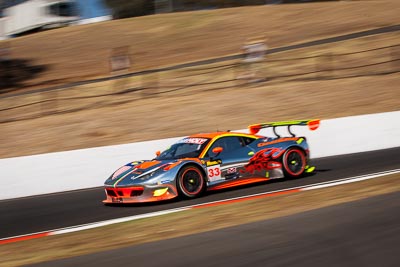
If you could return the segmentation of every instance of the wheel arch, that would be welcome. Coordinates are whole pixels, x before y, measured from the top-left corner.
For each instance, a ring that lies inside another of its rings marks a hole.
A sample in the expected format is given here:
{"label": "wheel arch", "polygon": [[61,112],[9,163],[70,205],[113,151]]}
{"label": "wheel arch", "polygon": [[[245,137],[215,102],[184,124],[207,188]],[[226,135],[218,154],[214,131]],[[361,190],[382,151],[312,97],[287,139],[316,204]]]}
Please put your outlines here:
{"label": "wheel arch", "polygon": [[186,162],[180,166],[180,167],[176,175],[177,176],[180,170],[185,167],[188,166],[193,166],[198,167],[200,171],[201,171],[205,178],[206,177],[207,177],[206,171],[205,171],[204,167],[200,164],[196,162],[192,161],[188,162]]}
{"label": "wheel arch", "polygon": [[[297,144],[293,144],[285,148],[283,153],[282,154],[281,158],[280,156],[280,161],[282,164],[282,169],[284,173],[286,173],[285,169],[284,164],[285,166],[284,159],[284,158],[288,151],[293,149],[297,149],[303,153],[305,162],[304,163],[305,168],[309,163],[309,154],[306,148],[303,147]],[[303,172],[301,175],[305,172],[303,170]],[[285,175],[286,176],[288,174],[285,174]]]}
{"label": "wheel arch", "polygon": [[307,150],[308,149],[306,149],[300,145],[297,144],[293,144],[291,145],[286,148],[285,147],[285,151],[290,150],[288,149],[292,149],[294,148],[299,149],[303,152],[306,157],[308,157],[308,153],[309,154]]}
{"label": "wheel arch", "polygon": [[200,170],[204,178],[205,183],[204,188],[205,186],[204,191],[206,191],[208,186],[208,177],[206,171],[202,165],[194,161],[188,161],[190,162],[185,162],[185,163],[181,165],[176,173],[175,180],[175,185],[177,189],[178,195],[180,190],[178,189],[179,187],[178,182],[179,184],[179,175],[181,170],[186,167],[191,166],[195,167]]}

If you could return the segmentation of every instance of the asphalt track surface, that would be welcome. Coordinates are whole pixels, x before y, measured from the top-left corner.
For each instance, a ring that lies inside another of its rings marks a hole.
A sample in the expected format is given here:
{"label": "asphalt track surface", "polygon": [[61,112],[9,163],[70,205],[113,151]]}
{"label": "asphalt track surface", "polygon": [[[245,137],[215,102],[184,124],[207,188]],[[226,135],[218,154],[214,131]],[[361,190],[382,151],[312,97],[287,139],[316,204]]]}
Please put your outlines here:
{"label": "asphalt track surface", "polygon": [[399,248],[400,238],[400,192],[396,192],[362,200],[296,214],[284,217],[182,237],[113,250],[66,259],[42,263],[32,266],[57,266],[61,267],[70,266],[171,266],[178,267],[189,266],[194,267],[211,266],[299,266],[303,267],[316,266],[399,266],[400,260]]}
{"label": "asphalt track surface", "polygon": [[317,167],[315,174],[299,179],[276,180],[254,185],[210,193],[200,198],[189,200],[175,200],[166,202],[149,204],[138,204],[126,206],[104,206],[101,201],[105,198],[103,188],[97,188],[31,197],[0,201],[0,238],[8,237],[50,230],[110,219],[141,214],[186,206],[230,198],[306,185],[315,183],[328,181],[376,172],[395,169],[400,167],[400,147],[389,149],[363,153],[351,154],[343,156],[330,157],[313,160],[313,164]]}

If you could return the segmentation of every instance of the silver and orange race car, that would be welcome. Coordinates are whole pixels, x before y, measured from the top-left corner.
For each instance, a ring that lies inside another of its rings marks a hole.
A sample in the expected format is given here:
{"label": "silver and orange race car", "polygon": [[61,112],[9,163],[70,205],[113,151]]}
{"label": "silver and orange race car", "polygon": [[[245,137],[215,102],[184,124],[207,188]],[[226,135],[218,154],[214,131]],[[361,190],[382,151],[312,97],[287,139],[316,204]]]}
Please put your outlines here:
{"label": "silver and orange race car", "polygon": [[[163,152],[156,152],[157,156],[153,160],[136,161],[128,163],[117,170],[105,181],[105,191],[106,195],[105,204],[150,202],[170,199],[180,196],[188,198],[194,198],[199,196],[207,190],[215,190],[286,177],[299,177],[306,173],[314,172],[315,167],[309,165],[309,147],[305,137],[297,137],[291,130],[291,126],[307,126],[311,130],[316,130],[320,125],[320,120],[299,120],[294,121],[262,123],[249,126],[249,133],[229,132],[219,132],[191,135],[180,140]],[[262,128],[273,128],[274,137],[261,136],[257,134]],[[287,127],[289,136],[283,137],[279,136],[276,131],[276,127]]]}

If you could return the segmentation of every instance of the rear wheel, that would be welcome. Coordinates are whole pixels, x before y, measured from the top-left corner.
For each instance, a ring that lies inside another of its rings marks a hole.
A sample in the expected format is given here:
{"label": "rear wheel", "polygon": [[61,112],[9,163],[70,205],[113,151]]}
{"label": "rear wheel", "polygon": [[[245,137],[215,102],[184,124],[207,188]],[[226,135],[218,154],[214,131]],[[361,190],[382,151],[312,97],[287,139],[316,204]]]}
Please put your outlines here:
{"label": "rear wheel", "polygon": [[189,198],[193,198],[197,197],[202,194],[205,189],[206,184],[203,172],[197,167],[192,165],[184,166],[179,172],[177,178],[177,186],[180,193]]}
{"label": "rear wheel", "polygon": [[297,148],[289,148],[284,154],[282,158],[283,169],[285,176],[290,177],[298,177],[302,175],[304,173],[306,164],[306,159],[305,154],[301,149]]}

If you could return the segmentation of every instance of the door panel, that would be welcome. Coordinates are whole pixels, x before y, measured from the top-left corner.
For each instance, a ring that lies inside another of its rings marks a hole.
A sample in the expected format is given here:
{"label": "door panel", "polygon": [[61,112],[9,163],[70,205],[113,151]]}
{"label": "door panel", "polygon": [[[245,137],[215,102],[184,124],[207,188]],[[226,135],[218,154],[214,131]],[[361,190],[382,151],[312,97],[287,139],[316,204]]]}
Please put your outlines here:
{"label": "door panel", "polygon": [[[265,174],[253,173],[247,173],[245,166],[249,161],[253,154],[250,152],[255,152],[245,143],[249,143],[238,136],[228,136],[226,137],[221,137],[212,144],[206,154],[206,156],[209,161],[207,168],[208,176],[210,184],[215,184],[228,183],[243,178],[248,179],[254,176],[252,175],[265,177]],[[223,151],[217,155],[211,151],[216,147],[222,147]]]}

